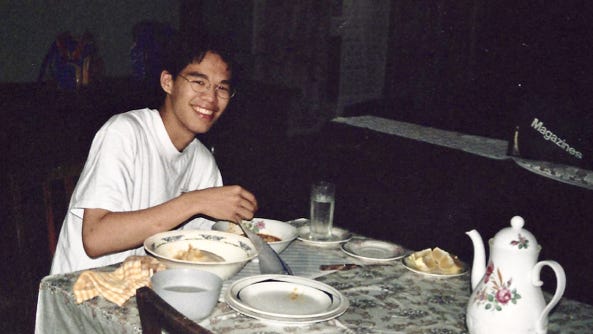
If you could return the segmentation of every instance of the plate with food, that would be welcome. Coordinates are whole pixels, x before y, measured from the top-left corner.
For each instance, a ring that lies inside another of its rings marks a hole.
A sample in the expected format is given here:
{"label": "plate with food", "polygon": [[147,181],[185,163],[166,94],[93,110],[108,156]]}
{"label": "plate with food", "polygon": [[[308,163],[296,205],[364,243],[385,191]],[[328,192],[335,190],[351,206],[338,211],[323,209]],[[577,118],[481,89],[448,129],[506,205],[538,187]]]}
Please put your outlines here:
{"label": "plate with food", "polygon": [[241,279],[233,283],[226,291],[224,298],[225,302],[232,308],[241,313],[257,319],[268,320],[287,323],[313,323],[327,320],[337,317],[345,312],[349,305],[347,298],[336,289],[328,285],[308,278],[286,275],[258,275]]}
{"label": "plate with food", "polygon": [[390,261],[399,259],[405,256],[406,251],[402,246],[389,242],[370,239],[363,239],[355,238],[341,245],[342,251],[353,257],[368,261]]}
{"label": "plate with food", "polygon": [[[259,236],[265,241],[278,253],[280,253],[286,249],[292,241],[296,239],[298,234],[297,228],[288,223],[272,219],[258,218],[254,218],[249,221],[244,221],[243,225]],[[226,221],[218,221],[211,227],[214,230],[243,235],[243,232],[237,224]]]}
{"label": "plate with food", "polygon": [[403,258],[402,261],[406,268],[414,272],[425,275],[439,277],[454,277],[463,275],[467,273],[467,265],[456,256],[449,253],[437,247],[432,249],[428,248],[420,251],[415,252]]}

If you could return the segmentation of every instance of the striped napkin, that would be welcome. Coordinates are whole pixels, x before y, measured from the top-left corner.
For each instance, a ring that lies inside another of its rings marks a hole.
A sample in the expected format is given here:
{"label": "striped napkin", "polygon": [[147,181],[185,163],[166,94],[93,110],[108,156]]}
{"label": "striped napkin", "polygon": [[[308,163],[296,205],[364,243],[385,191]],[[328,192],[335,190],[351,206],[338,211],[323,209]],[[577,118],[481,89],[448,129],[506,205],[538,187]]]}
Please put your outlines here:
{"label": "striped napkin", "polygon": [[80,303],[93,298],[97,296],[101,296],[121,307],[129,298],[135,295],[137,289],[144,286],[150,286],[150,278],[154,272],[166,269],[166,267],[153,257],[147,256],[130,256],[115,270],[111,272],[105,272],[90,270],[82,272],[75,283],[73,287],[76,303]]}

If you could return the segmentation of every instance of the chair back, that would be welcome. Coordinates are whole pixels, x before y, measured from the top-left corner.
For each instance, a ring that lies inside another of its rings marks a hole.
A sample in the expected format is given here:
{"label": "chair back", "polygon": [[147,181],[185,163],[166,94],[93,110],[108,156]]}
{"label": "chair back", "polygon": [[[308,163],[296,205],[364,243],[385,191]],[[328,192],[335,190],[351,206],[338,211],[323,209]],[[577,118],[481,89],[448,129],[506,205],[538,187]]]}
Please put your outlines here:
{"label": "chair back", "polygon": [[81,162],[61,165],[50,170],[42,184],[43,198],[48,236],[48,241],[51,257],[53,257],[56,248],[60,229],[68,209],[68,205],[75,186],[83,166]]}
{"label": "chair back", "polygon": [[179,312],[159,296],[151,288],[145,287],[140,287],[136,293],[136,300],[141,322],[142,330],[143,334],[161,334],[163,329],[169,333],[184,334],[211,334],[212,332],[206,329],[190,319],[189,319]]}

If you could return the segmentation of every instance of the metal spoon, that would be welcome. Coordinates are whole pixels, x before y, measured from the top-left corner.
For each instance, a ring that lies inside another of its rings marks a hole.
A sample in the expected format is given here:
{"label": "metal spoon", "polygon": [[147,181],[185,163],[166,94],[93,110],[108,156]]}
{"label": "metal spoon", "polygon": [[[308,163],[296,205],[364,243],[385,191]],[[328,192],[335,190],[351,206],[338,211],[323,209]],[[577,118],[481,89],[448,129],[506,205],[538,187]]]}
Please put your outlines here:
{"label": "metal spoon", "polygon": [[271,246],[255,233],[253,233],[242,221],[238,224],[243,232],[251,241],[254,245],[258,253],[259,265],[261,274],[282,274],[293,275],[293,273],[289,266],[288,266],[274,250]]}
{"label": "metal spoon", "polygon": [[202,262],[225,262],[225,260],[223,257],[209,251],[201,250],[200,249],[201,254],[201,258],[203,258]]}

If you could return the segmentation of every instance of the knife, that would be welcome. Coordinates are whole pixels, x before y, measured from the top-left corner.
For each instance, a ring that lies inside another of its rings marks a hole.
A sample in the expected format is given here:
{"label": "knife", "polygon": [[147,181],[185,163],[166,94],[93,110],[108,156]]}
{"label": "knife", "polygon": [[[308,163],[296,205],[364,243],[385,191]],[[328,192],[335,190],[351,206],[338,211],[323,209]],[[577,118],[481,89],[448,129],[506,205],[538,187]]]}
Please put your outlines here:
{"label": "knife", "polygon": [[244,233],[254,245],[258,253],[259,265],[261,274],[281,274],[294,275],[291,269],[274,250],[271,246],[255,233],[253,233],[241,220],[238,224]]}

